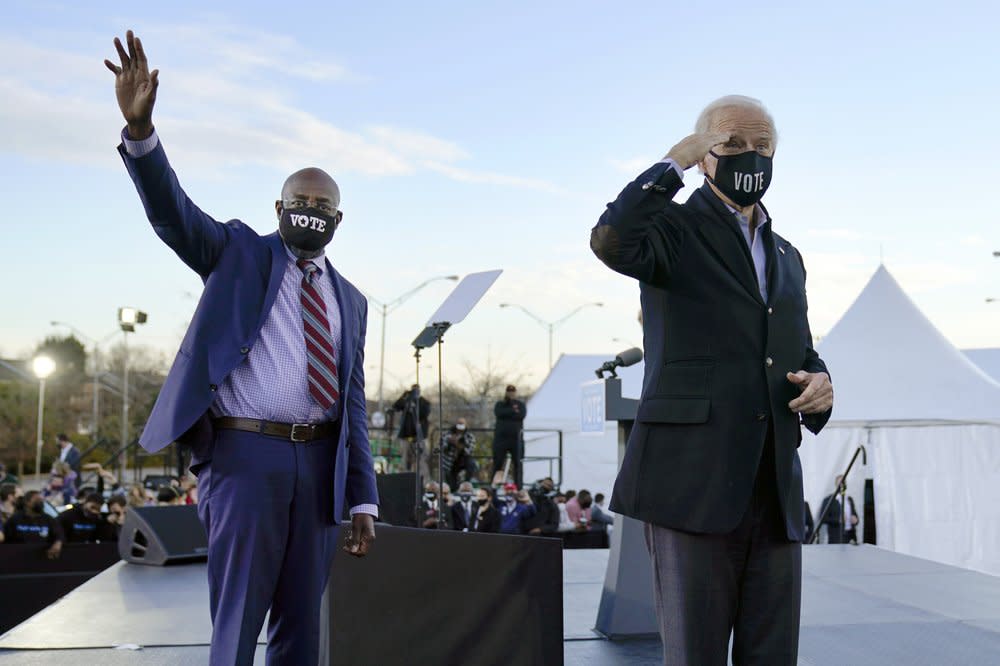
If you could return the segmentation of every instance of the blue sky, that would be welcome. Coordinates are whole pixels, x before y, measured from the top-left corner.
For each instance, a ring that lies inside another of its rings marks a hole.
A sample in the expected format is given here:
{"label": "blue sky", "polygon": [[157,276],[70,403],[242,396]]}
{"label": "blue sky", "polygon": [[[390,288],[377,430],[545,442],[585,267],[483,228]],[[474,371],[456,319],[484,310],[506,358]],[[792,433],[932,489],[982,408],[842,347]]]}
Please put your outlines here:
{"label": "blue sky", "polygon": [[[773,184],[765,199],[777,231],[801,248],[808,270],[812,329],[820,336],[831,328],[879,264],[880,258],[931,320],[958,346],[1000,346],[1000,304],[985,305],[986,296],[1000,297],[1000,240],[995,220],[1000,136],[995,130],[1000,47],[992,32],[999,16],[987,3],[682,3],[399,3],[187,3],[7,3],[0,35],[0,171],[4,204],[4,310],[0,356],[20,356],[62,319],[99,338],[114,329],[117,306],[134,304],[151,314],[135,339],[173,355],[200,291],[200,282],[153,235],[115,149],[122,122],[102,59],[115,54],[110,40],[132,26],[143,39],[152,66],[162,70],[155,123],[180,180],[196,203],[218,219],[240,218],[264,234],[276,228],[272,204],[287,173],[308,164],[326,168],[341,184],[345,220],[330,250],[337,268],[366,292],[388,301],[431,276],[504,267],[505,273],[471,318],[449,334],[445,368],[461,382],[464,362],[524,368],[530,383],[539,383],[547,370],[547,332],[519,311],[498,308],[500,302],[518,302],[546,319],[557,319],[583,302],[602,301],[605,307],[584,310],[556,332],[556,352],[606,353],[640,340],[637,285],[604,269],[588,251],[589,228],[621,187],[690,132],[700,108],[722,94],[743,93],[763,99],[776,118],[780,135]],[[413,372],[409,342],[449,290],[446,282],[427,287],[388,318],[387,384],[409,382]],[[369,323],[368,370],[377,371],[379,321]],[[683,197],[701,180],[690,171]]]}

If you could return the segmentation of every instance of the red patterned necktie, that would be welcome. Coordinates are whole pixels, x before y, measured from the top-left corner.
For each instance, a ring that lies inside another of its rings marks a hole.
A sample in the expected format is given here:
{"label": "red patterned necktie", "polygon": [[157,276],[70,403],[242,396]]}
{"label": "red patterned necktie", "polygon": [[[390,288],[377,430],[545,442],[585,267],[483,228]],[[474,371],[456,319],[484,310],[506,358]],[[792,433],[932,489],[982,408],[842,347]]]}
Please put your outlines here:
{"label": "red patterned necktie", "polygon": [[323,298],[313,279],[322,273],[313,262],[299,258],[297,265],[303,272],[300,294],[308,363],[308,380],[310,393],[326,414],[339,399],[339,384],[335,350]]}

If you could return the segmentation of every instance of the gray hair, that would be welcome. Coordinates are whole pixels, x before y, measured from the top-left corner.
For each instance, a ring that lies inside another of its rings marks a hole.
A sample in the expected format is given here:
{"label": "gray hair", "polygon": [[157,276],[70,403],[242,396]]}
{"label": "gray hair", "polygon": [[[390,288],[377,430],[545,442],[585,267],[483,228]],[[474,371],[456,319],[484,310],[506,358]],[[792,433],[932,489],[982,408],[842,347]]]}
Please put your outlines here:
{"label": "gray hair", "polygon": [[751,97],[740,95],[727,95],[713,101],[702,110],[697,119],[694,130],[698,133],[704,133],[710,131],[714,115],[722,109],[735,107],[749,109],[761,112],[765,117],[771,127],[773,138],[773,144],[777,144],[778,134],[774,120],[770,113],[760,100]]}

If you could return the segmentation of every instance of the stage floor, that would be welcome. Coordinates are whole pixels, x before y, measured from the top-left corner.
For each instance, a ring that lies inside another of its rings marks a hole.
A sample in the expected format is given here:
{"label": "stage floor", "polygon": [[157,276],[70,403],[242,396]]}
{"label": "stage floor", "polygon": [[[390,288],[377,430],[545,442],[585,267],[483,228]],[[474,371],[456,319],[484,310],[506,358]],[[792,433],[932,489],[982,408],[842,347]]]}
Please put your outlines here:
{"label": "stage floor", "polygon": [[[814,666],[853,666],[987,664],[1000,662],[1000,578],[864,546],[811,546],[804,549],[803,611],[799,663]],[[0,637],[0,665],[40,665],[73,663],[181,665],[206,663],[209,632],[204,564],[159,568],[119,564],[90,580],[71,594]],[[657,640],[607,642],[593,633],[608,555],[608,550],[564,550],[564,655],[566,664],[602,666],[660,664],[660,648]],[[142,646],[141,650],[113,649],[122,643]],[[264,650],[259,649],[255,663],[264,664]]]}

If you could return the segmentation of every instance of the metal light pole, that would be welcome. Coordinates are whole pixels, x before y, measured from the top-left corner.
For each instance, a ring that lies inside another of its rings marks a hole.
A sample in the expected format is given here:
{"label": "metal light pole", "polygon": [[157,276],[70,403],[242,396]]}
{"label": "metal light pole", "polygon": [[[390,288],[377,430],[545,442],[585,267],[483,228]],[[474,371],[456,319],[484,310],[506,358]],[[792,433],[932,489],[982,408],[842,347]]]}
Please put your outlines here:
{"label": "metal light pole", "polygon": [[588,307],[603,307],[603,302],[589,302],[579,306],[561,318],[553,321],[548,321],[536,315],[523,306],[518,304],[508,303],[501,303],[499,307],[504,308],[512,307],[519,309],[547,329],[548,333],[548,344],[549,366],[551,370],[554,365],[553,348],[553,344],[554,330],[564,323],[580,311]]}
{"label": "metal light pole", "polygon": [[383,389],[384,385],[385,352],[386,340],[386,326],[388,314],[393,311],[426,286],[436,281],[446,280],[451,281],[457,281],[460,277],[454,274],[447,276],[439,276],[428,279],[409,291],[389,302],[384,302],[366,293],[368,300],[379,306],[381,318],[380,370],[379,374],[378,395],[379,411],[384,412],[385,406]]}
{"label": "metal light pole", "polygon": [[37,426],[36,472],[36,481],[41,481],[41,461],[42,451],[44,444],[43,429],[45,387],[46,378],[49,377],[56,368],[55,362],[50,358],[46,356],[38,356],[33,361],[32,367],[34,373],[39,380],[39,392]]}
{"label": "metal light pole", "polygon": [[[118,318],[120,327],[123,333],[123,385],[122,408],[121,439],[121,451],[128,445],[129,425],[129,362],[127,336],[129,332],[134,332],[136,325],[145,323],[147,319],[147,314],[135,308],[123,307],[118,309]],[[122,463],[119,459],[119,468]]]}

